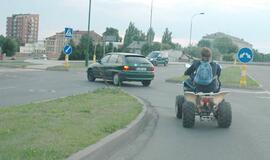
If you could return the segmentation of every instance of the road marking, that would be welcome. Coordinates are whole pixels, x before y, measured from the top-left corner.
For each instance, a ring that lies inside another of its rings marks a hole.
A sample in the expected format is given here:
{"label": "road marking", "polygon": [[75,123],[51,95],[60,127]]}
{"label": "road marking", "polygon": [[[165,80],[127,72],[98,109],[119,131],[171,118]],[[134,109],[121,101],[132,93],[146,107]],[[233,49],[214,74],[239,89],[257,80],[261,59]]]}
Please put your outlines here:
{"label": "road marking", "polygon": [[4,90],[17,88],[15,87],[3,87],[5,88],[0,88],[0,90]]}
{"label": "road marking", "polygon": [[256,98],[265,99],[270,99],[270,97],[258,97]]}
{"label": "road marking", "polygon": [[56,90],[52,90],[42,89],[35,89],[37,90],[33,89],[29,89],[28,91],[32,93],[36,92],[39,93],[46,93],[44,92],[56,93]]}

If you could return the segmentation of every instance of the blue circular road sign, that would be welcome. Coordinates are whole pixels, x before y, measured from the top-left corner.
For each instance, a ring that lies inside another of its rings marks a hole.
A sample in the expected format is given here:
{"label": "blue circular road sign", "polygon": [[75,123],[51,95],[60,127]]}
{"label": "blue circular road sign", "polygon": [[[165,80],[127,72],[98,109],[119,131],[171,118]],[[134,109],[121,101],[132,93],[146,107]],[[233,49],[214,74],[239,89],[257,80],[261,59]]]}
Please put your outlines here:
{"label": "blue circular road sign", "polygon": [[248,63],[252,61],[253,59],[253,55],[254,57],[252,50],[248,48],[243,48],[241,49],[240,49],[237,55],[238,58],[240,62],[244,63]]}
{"label": "blue circular road sign", "polygon": [[63,50],[64,52],[64,54],[69,55],[72,53],[72,47],[70,45],[66,45]]}

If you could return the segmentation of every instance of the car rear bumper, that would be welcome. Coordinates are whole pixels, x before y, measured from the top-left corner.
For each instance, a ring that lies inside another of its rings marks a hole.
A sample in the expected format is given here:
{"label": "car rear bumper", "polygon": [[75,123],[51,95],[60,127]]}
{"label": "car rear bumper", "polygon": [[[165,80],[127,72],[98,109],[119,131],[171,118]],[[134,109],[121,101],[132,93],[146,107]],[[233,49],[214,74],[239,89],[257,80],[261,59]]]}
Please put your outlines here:
{"label": "car rear bumper", "polygon": [[130,71],[124,71],[126,72],[121,72],[120,75],[122,81],[138,81],[149,80],[153,80],[154,78],[154,72],[146,72]]}

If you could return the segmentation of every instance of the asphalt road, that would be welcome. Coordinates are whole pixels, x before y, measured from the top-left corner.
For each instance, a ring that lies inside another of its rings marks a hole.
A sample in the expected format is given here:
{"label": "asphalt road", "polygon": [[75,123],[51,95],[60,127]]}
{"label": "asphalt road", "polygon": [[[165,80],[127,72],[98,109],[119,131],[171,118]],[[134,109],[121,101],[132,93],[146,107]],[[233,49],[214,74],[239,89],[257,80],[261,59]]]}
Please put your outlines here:
{"label": "asphalt road", "polygon": [[[158,67],[156,73],[156,77],[151,86],[146,88],[142,87],[140,83],[126,83],[122,88],[130,93],[148,100],[157,109],[159,116],[159,120],[153,135],[148,142],[143,148],[136,148],[136,141],[132,144],[138,152],[135,157],[116,157],[116,159],[153,160],[176,159],[191,160],[195,159],[208,160],[252,160],[256,159],[265,160],[270,160],[270,154],[269,150],[270,146],[270,110],[269,106],[270,100],[270,88],[269,79],[270,67],[250,66],[249,73],[259,81],[264,87],[266,91],[248,91],[229,89],[232,93],[225,99],[232,104],[233,112],[233,120],[231,128],[227,129],[223,129],[217,128],[216,122],[201,122],[197,119],[195,128],[191,129],[186,129],[182,127],[182,121],[176,119],[174,110],[175,96],[181,93],[180,85],[169,83],[165,83],[165,79],[183,73],[184,69],[183,65],[172,65],[168,67]],[[63,72],[36,71],[0,72],[0,106],[6,106],[59,97],[95,90],[106,85],[100,81],[93,83],[86,81],[86,77],[84,71]],[[125,152],[133,152],[128,150]]]}

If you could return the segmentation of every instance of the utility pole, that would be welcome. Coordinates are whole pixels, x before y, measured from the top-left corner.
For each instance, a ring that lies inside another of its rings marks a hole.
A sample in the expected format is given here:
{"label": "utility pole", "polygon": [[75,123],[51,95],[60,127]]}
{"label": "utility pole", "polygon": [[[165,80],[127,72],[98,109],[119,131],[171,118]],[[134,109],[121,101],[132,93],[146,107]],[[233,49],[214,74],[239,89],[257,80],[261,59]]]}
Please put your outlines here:
{"label": "utility pole", "polygon": [[88,36],[87,45],[87,49],[85,59],[85,66],[88,67],[90,51],[90,45],[89,47],[90,41],[90,27],[91,13],[91,0],[89,0],[89,7],[88,22]]}
{"label": "utility pole", "polygon": [[152,24],[153,10],[153,0],[151,0],[151,7],[150,20],[150,28],[152,28]]}

